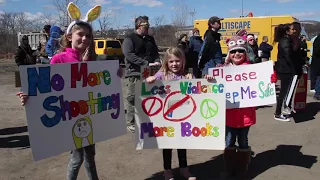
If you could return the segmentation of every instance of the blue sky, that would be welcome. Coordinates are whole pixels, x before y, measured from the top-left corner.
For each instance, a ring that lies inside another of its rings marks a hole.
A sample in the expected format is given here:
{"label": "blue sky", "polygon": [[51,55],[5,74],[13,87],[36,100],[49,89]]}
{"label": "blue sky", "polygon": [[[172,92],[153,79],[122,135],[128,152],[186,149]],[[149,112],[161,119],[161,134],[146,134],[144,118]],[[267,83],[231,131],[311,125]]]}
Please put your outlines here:
{"label": "blue sky", "polygon": [[[185,2],[189,9],[196,12],[194,19],[207,19],[211,16],[216,15],[220,17],[239,17],[241,14],[241,0],[81,0],[89,3],[81,8],[83,14],[95,4],[97,3],[102,5],[102,10],[110,15],[110,19],[113,27],[133,24],[133,17],[140,15],[145,15],[149,16],[151,23],[155,17],[163,15],[166,23],[171,23],[172,16],[175,14],[175,8],[177,4],[177,1],[185,1]],[[244,6],[244,12],[245,16],[249,12],[253,12],[253,16],[274,15],[292,15],[301,20],[320,20],[320,0],[243,0]],[[36,18],[43,13],[50,13],[54,17],[56,12],[53,6],[52,0],[0,0],[0,11],[13,12],[25,12],[30,19]],[[188,24],[191,24],[193,18],[189,17]]]}

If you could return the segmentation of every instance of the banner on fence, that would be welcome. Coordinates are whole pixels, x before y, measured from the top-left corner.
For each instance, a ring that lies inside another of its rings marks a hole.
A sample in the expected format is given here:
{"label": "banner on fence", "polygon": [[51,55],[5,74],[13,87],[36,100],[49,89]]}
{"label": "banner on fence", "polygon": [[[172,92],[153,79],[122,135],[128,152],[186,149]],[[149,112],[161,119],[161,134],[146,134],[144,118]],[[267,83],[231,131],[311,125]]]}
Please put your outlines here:
{"label": "banner on fence", "polygon": [[126,133],[122,95],[120,78],[117,74],[119,67],[118,61],[99,61],[101,62],[73,63],[46,65],[40,65],[20,66],[20,70],[22,87],[23,92],[30,96],[26,105],[26,112],[28,124],[28,128],[33,157],[35,161],[57,155],[61,153],[86,146],[122,135]]}
{"label": "banner on fence", "polygon": [[249,107],[262,106],[276,103],[276,93],[275,84],[271,82],[271,76],[273,73],[273,62],[269,61],[255,64],[238,66],[231,66],[215,68],[210,68],[209,73],[214,76],[217,82],[225,82],[226,86],[225,90],[226,94],[226,103],[227,109]]}
{"label": "banner on fence", "polygon": [[211,83],[204,79],[196,79],[192,80],[166,81],[157,81],[151,84],[144,82],[137,83],[135,87],[135,119],[136,123],[137,149],[165,149],[169,148],[176,149],[208,149],[221,150],[225,148],[225,100],[224,83]]}

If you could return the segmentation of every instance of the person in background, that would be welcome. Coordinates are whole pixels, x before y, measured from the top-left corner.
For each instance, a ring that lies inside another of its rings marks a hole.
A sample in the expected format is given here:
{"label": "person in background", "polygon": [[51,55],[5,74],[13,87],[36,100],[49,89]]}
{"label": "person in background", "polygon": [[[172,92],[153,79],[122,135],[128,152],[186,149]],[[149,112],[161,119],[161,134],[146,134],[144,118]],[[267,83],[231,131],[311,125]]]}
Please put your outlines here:
{"label": "person in background", "polygon": [[49,61],[48,56],[46,52],[46,47],[47,41],[48,41],[50,37],[50,33],[51,25],[45,25],[42,32],[43,33],[40,37],[39,44],[37,48],[38,52],[39,52],[38,55],[38,59],[39,59],[38,61],[42,63],[48,63]]}
{"label": "person in background", "polygon": [[221,29],[221,21],[224,18],[220,18],[216,16],[212,16],[208,21],[208,30],[205,32],[203,45],[199,54],[198,68],[201,71],[202,77],[208,75],[208,70],[209,68],[213,68],[222,64],[222,52],[220,42],[221,38],[221,34],[217,32]]}
{"label": "person in background", "polygon": [[199,74],[199,71],[197,66],[197,62],[199,54],[201,50],[202,44],[203,46],[203,41],[201,35],[200,37],[200,32],[198,28],[194,28],[192,31],[192,36],[190,37],[189,44],[189,50],[190,54],[189,54],[191,61],[194,76],[198,78],[201,78],[201,74]]}
{"label": "person in background", "polygon": [[60,47],[60,42],[59,38],[60,38],[63,32],[62,31],[60,27],[56,26],[51,26],[50,33],[50,38],[47,43],[46,46],[46,50],[49,60],[50,61],[53,56],[57,53]]}
{"label": "person in background", "polygon": [[315,40],[318,36],[318,35],[314,37],[311,40],[312,46],[310,48],[310,55],[312,56],[310,56],[308,64],[309,64],[310,68],[309,68],[310,84],[310,92],[315,93],[315,86],[317,78],[316,74],[314,73],[315,71],[311,68],[310,64],[311,65],[313,57],[313,45]]}
{"label": "person in background", "polygon": [[293,39],[292,41],[295,31],[293,24],[281,24],[275,29],[274,43],[278,42],[278,51],[277,60],[275,64],[275,68],[278,76],[281,81],[281,86],[280,93],[277,99],[276,112],[275,110],[274,118],[275,120],[289,122],[290,118],[287,113],[283,113],[282,110],[283,106],[288,99],[289,103],[287,104],[291,104],[292,100],[292,96],[288,96],[290,86],[293,80],[293,78],[296,73],[296,68],[294,56]]}
{"label": "person in background", "polygon": [[306,37],[307,36],[303,35],[299,38],[301,39],[300,44],[301,55],[304,61],[307,62],[308,62],[308,58],[307,53],[309,51],[308,48],[306,41]]}
{"label": "person in background", "polygon": [[161,64],[157,46],[153,37],[147,34],[150,26],[149,22],[149,18],[146,16],[140,16],[135,19],[135,32],[128,35],[124,40],[122,46],[122,51],[125,57],[126,74],[125,79],[125,86],[126,90],[125,97],[125,105],[126,113],[127,129],[132,132],[136,131],[134,126],[135,120],[134,116],[135,87],[135,83],[140,79],[141,71],[141,67],[148,66],[160,66]]}
{"label": "person in background", "polygon": [[248,52],[250,60],[250,61],[252,64],[261,62],[261,61],[258,55],[258,51],[259,49],[256,41],[255,36],[254,34],[248,34],[247,36],[248,48]]}
{"label": "person in background", "polygon": [[178,40],[177,47],[183,50],[183,52],[187,53],[189,50],[189,45],[188,38],[187,34],[181,34]]}
{"label": "person in background", "polygon": [[262,62],[268,61],[269,60],[271,55],[271,51],[273,50],[273,46],[269,44],[268,43],[268,36],[263,36],[262,41],[262,43],[261,43],[259,48],[262,52],[261,58]]}
{"label": "person in background", "polygon": [[29,40],[27,36],[25,35],[21,37],[20,41],[20,45],[16,50],[15,57],[15,61],[17,65],[18,66],[23,65],[27,65],[36,64],[36,57],[29,44]]}
{"label": "person in background", "polygon": [[315,87],[315,91],[314,98],[316,100],[320,100],[320,36],[318,35],[315,39],[313,43],[312,60],[310,67],[312,71],[314,77],[316,77]]}

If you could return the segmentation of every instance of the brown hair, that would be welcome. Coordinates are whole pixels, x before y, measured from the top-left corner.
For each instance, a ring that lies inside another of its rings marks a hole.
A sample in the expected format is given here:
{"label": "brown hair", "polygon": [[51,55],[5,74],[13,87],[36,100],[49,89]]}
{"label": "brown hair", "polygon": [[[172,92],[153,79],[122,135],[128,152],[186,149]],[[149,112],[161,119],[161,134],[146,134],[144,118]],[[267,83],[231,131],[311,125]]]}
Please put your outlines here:
{"label": "brown hair", "polygon": [[172,72],[169,71],[168,62],[171,56],[173,55],[180,59],[182,64],[182,66],[179,72],[178,73],[179,75],[183,75],[188,79],[190,79],[188,74],[185,70],[185,67],[186,61],[184,52],[179,48],[177,47],[170,47],[165,53],[161,68],[160,69],[159,71],[164,72],[165,79],[167,79],[168,75]]}
{"label": "brown hair", "polygon": [[90,44],[89,45],[86,49],[82,55],[82,61],[95,61],[97,56],[95,52],[93,34],[93,30],[90,24],[83,22],[79,22],[74,25],[71,30],[71,33],[63,35],[61,38],[60,43],[60,52],[65,52],[66,50],[66,48],[71,48],[71,41],[68,40],[68,36],[71,36],[73,32],[82,28],[88,28],[90,32],[91,36]]}

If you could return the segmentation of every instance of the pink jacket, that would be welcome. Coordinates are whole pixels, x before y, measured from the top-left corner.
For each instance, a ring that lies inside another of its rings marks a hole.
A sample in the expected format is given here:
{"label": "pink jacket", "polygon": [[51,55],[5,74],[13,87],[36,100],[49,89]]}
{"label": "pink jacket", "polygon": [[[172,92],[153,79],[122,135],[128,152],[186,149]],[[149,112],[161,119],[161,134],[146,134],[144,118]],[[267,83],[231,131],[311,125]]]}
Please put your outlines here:
{"label": "pink jacket", "polygon": [[65,63],[70,63],[79,62],[81,61],[80,54],[77,50],[70,48],[66,48],[66,51],[64,52],[62,52],[58,54],[54,55],[50,62],[50,64]]}
{"label": "pink jacket", "polygon": [[[226,109],[226,126],[236,128],[241,128],[251,126],[255,124],[256,124],[256,107],[250,107],[246,108]],[[251,63],[245,62],[244,63],[240,65],[246,65]]]}

